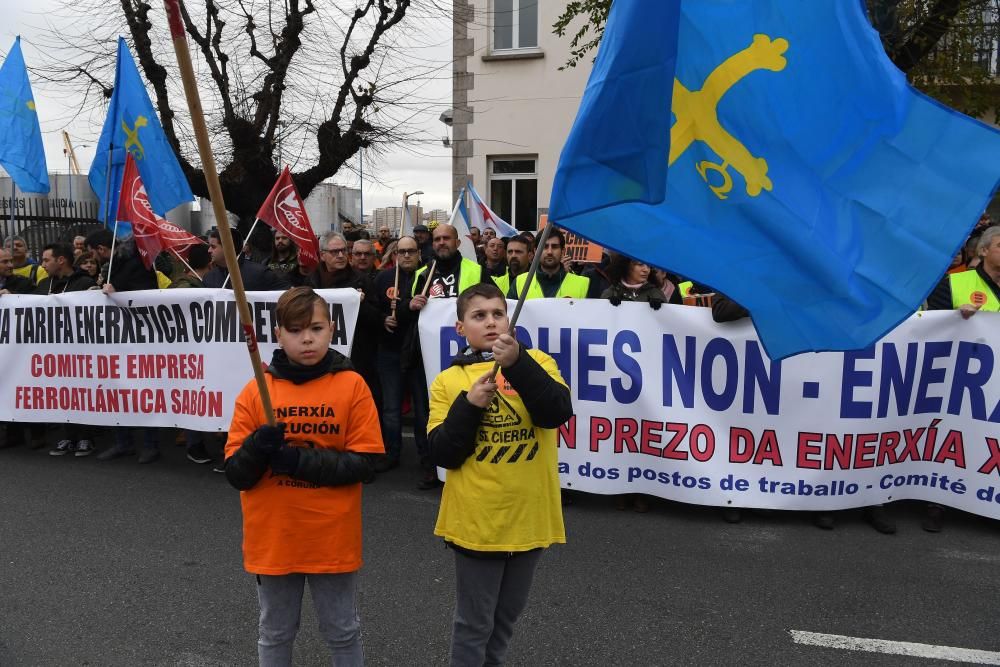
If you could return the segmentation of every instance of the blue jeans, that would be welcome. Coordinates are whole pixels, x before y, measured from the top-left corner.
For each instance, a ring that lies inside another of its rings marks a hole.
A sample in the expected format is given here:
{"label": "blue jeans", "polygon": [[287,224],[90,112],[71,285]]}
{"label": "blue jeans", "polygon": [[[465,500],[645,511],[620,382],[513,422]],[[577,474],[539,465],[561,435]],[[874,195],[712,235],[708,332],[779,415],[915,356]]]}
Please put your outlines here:
{"label": "blue jeans", "polygon": [[382,432],[387,456],[394,460],[399,460],[402,447],[402,428],[401,419],[404,390],[409,388],[414,419],[414,435],[421,466],[426,469],[430,467],[426,432],[429,412],[429,403],[427,386],[422,364],[410,369],[404,378],[401,368],[401,356],[399,351],[380,347],[377,356],[377,366],[382,388],[383,407],[382,412]]}
{"label": "blue jeans", "polygon": [[304,583],[308,580],[315,610],[321,632],[331,651],[332,663],[338,667],[351,667],[364,665],[359,616],[356,603],[358,572],[340,574],[292,574],[277,576],[257,575],[257,590],[260,607],[258,654],[261,667],[284,667],[292,665],[292,649],[299,627]]}

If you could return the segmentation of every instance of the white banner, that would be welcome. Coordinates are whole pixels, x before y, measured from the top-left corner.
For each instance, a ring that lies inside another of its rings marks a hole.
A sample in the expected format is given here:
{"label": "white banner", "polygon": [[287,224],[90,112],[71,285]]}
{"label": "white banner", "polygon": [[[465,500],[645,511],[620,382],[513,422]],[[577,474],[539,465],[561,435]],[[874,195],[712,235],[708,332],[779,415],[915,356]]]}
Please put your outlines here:
{"label": "white banner", "polygon": [[[645,303],[554,300],[527,301],[518,326],[518,339],[553,355],[571,389],[575,415],[560,431],[560,474],[564,488],[603,494],[640,493],[704,505],[813,510],[833,510],[907,499],[921,499],[1000,519],[1000,373],[993,373],[1000,344],[1000,314],[981,313],[965,322],[955,310],[915,314],[872,348],[861,352],[804,354],[776,363],[766,357],[749,320],[717,325],[706,308],[666,306],[655,312]],[[455,331],[455,300],[432,300],[420,315],[420,337],[429,382],[464,344]]]}
{"label": "white banner", "polygon": [[[254,377],[232,291],[219,289],[176,289],[118,293],[108,297],[97,290],[46,296],[7,295],[0,297],[0,421],[17,421],[162,427],[177,426],[202,431],[227,430],[237,394]],[[360,306],[359,292],[349,289],[318,291],[329,303],[335,327],[333,346],[345,355],[349,354]],[[274,334],[274,311],[280,292],[249,292],[248,297],[262,360],[267,364],[277,346]]]}

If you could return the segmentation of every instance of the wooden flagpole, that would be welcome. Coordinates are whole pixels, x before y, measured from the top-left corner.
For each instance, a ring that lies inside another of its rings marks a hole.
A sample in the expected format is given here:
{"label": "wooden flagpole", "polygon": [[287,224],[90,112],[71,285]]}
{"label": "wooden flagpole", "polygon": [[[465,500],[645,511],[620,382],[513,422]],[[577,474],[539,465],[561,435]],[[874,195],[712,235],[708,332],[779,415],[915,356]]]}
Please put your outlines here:
{"label": "wooden flagpole", "polygon": [[436,266],[436,259],[434,259],[428,270],[426,280],[421,293],[422,296],[427,297],[429,292],[430,286],[433,279]]}
{"label": "wooden flagpole", "polygon": [[180,10],[180,0],[164,0],[172,39],[196,138],[205,178],[232,282],[240,319],[260,396],[263,410],[268,424],[275,425],[275,419],[258,348],[250,309],[247,301],[236,250],[234,246],[218,175],[198,90]]}

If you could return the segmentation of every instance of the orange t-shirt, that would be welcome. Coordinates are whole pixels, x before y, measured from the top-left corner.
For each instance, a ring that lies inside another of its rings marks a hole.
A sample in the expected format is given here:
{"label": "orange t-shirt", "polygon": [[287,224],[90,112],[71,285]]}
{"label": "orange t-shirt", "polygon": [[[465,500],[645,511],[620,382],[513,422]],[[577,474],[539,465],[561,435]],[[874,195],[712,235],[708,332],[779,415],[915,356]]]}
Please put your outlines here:
{"label": "orange t-shirt", "polygon": [[[333,487],[316,485],[284,475],[274,475],[269,469],[252,489],[240,492],[243,517],[243,548],[245,569],[252,574],[280,575],[294,573],[339,573],[356,571],[362,566],[361,484]],[[384,452],[376,407],[365,381],[354,371],[343,370],[299,385],[265,374],[276,419],[287,424],[286,439],[295,446],[338,449],[362,453],[380,454]],[[252,380],[244,388],[237,399],[225,451],[226,458],[230,457],[256,428],[266,423],[256,383]]]}

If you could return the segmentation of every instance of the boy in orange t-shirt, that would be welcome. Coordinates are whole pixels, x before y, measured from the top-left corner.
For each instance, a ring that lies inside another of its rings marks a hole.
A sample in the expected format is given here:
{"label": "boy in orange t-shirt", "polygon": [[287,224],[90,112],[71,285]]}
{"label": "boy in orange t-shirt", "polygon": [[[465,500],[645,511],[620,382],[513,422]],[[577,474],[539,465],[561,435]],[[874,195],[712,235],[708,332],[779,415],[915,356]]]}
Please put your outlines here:
{"label": "boy in orange t-shirt", "polygon": [[374,459],[384,452],[377,412],[369,389],[344,356],[330,348],[334,328],[326,302],[309,287],[296,287],[281,295],[276,310],[278,348],[265,376],[278,426],[267,426],[256,382],[247,383],[237,400],[225,450],[227,480],[242,493],[244,566],[247,571],[256,575],[260,614],[258,648],[260,665],[291,665],[293,643],[298,629],[304,584],[308,580],[319,625],[337,665],[362,665],[363,656],[356,602],[358,572],[361,566],[361,482],[374,476]]}

